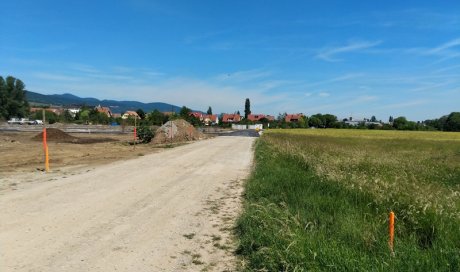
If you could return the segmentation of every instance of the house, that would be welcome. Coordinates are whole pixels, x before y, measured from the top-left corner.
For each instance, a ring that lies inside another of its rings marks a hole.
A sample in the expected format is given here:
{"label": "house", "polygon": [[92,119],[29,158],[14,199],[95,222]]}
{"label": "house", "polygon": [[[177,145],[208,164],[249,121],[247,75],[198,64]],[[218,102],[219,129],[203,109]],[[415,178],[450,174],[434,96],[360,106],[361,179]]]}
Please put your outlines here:
{"label": "house", "polygon": [[112,113],[112,117],[114,118],[118,118],[123,116],[119,113]]}
{"label": "house", "polygon": [[189,116],[192,116],[200,120],[201,122],[203,118],[203,114],[200,112],[191,112],[190,111]]}
{"label": "house", "polygon": [[224,114],[222,120],[223,123],[233,123],[240,122],[241,120],[241,116],[238,114]]}
{"label": "house", "polygon": [[304,116],[302,113],[297,113],[299,114],[286,114],[285,118],[285,122],[289,123],[292,122],[299,122],[300,118]]}
{"label": "house", "polygon": [[219,116],[215,115],[204,114],[200,112],[190,112],[189,115],[194,117],[198,119],[206,125],[217,124],[219,123],[218,117]]}
{"label": "house", "polygon": [[71,116],[75,118],[76,114],[80,112],[81,109],[79,108],[69,108],[65,109],[70,113]]}
{"label": "house", "polygon": [[248,116],[248,120],[255,122],[260,121],[260,120],[265,118],[266,119],[270,121],[274,121],[275,119],[275,117],[273,116],[262,114],[249,114]]}
{"label": "house", "polygon": [[121,118],[123,119],[127,119],[131,117],[132,118],[136,119],[140,119],[140,118],[137,112],[133,111],[126,111],[122,116]]}
{"label": "house", "polygon": [[350,118],[352,120],[342,121],[346,124],[352,126],[368,125],[372,125],[380,127],[384,126],[383,125],[383,124],[379,122],[372,122],[367,119],[359,120],[354,120]]}
{"label": "house", "polygon": [[108,117],[112,117],[113,115],[109,107],[103,107],[100,105],[99,105],[94,108],[100,113],[105,113]]}
{"label": "house", "polygon": [[215,115],[211,115],[205,114],[207,115],[203,115],[203,120],[202,120],[206,126],[207,125],[219,124],[219,120],[217,115],[213,114]]}

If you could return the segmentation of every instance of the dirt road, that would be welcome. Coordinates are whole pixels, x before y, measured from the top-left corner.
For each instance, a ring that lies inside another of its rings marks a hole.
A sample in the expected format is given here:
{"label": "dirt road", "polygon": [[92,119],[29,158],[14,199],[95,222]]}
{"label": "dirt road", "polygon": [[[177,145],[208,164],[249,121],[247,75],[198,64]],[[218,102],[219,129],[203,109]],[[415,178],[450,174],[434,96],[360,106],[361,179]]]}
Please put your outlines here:
{"label": "dirt road", "polygon": [[251,166],[253,137],[217,137],[133,159],[96,167],[82,172],[55,176],[51,181],[26,184],[14,191],[3,191],[0,196],[0,271],[202,271],[234,270],[235,260],[231,252],[234,248],[229,231],[239,210],[243,179],[247,176]]}

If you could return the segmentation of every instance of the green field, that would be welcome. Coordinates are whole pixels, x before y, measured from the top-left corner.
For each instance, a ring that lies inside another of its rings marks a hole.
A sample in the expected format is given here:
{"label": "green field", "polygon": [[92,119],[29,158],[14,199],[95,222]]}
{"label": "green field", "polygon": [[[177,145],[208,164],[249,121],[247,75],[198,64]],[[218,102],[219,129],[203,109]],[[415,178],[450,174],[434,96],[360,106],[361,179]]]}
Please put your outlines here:
{"label": "green field", "polygon": [[[242,271],[298,271],[315,270],[338,271],[460,271],[460,133],[345,130],[305,130],[269,130],[257,141],[254,172],[246,184],[244,211],[237,223],[237,232],[240,244],[237,253],[242,256]],[[394,256],[388,246],[388,214],[392,210],[396,215]]]}

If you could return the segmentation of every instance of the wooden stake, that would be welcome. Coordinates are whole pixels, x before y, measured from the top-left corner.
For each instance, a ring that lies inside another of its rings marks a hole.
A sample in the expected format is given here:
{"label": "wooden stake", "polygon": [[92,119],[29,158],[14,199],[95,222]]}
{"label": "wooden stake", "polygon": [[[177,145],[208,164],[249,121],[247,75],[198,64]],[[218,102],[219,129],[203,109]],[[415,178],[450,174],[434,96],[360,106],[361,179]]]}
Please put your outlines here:
{"label": "wooden stake", "polygon": [[391,252],[394,256],[394,230],[395,216],[393,211],[391,211],[389,215],[389,242],[388,240],[390,251],[391,249]]}

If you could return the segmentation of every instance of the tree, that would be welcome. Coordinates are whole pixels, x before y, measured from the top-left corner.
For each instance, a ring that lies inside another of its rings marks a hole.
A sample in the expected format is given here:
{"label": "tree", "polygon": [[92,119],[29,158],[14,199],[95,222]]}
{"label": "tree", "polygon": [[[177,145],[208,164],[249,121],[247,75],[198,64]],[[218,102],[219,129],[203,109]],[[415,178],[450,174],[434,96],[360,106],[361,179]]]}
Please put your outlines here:
{"label": "tree", "polygon": [[140,118],[140,119],[144,119],[146,114],[145,113],[142,109],[141,110],[140,108],[136,110],[136,112]]}
{"label": "tree", "polygon": [[188,120],[191,112],[191,109],[186,107],[187,106],[183,106],[180,111],[179,113],[180,117],[186,120]]}
{"label": "tree", "polygon": [[375,116],[372,116],[370,119],[371,122],[377,122],[377,120]]}
{"label": "tree", "polygon": [[60,119],[64,122],[68,123],[74,120],[74,119],[69,111],[70,110],[64,110],[63,114],[59,117],[61,117]]}
{"label": "tree", "polygon": [[407,119],[404,117],[398,117],[393,120],[393,127],[399,130],[401,130],[405,129],[408,123]]}
{"label": "tree", "polygon": [[323,125],[321,119],[320,119],[314,115],[310,117],[308,121],[308,125],[311,127],[316,127],[314,128],[322,127]]}
{"label": "tree", "polygon": [[336,122],[337,122],[337,117],[335,115],[329,114],[324,114],[322,119],[326,128],[330,128],[334,127]]}
{"label": "tree", "polygon": [[11,76],[8,76],[5,81],[0,75],[0,118],[8,119],[12,117],[26,117],[29,112],[29,105],[26,99],[25,94],[25,85],[22,81]]}
{"label": "tree", "polygon": [[392,116],[389,116],[389,121],[387,122],[392,123],[394,122],[394,120]]}
{"label": "tree", "polygon": [[452,113],[448,115],[445,125],[445,130],[448,131],[460,131],[460,112],[452,112]]}
{"label": "tree", "polygon": [[168,116],[165,115],[159,111],[155,109],[155,110],[148,115],[148,119],[151,124],[159,126],[162,125],[168,121]]}
{"label": "tree", "polygon": [[307,116],[303,115],[299,118],[299,127],[302,128],[308,128],[308,120]]}
{"label": "tree", "polygon": [[250,106],[250,102],[249,98],[246,98],[245,105],[245,109],[244,111],[245,115],[245,119],[246,119],[249,117],[247,116],[251,114]]}
{"label": "tree", "polygon": [[208,115],[212,115],[212,110],[211,106],[209,106],[207,112]]}
{"label": "tree", "polygon": [[78,113],[80,114],[77,114],[78,118],[81,122],[82,123],[87,123],[89,119],[89,114],[90,110],[88,109],[81,109],[83,110]]}

